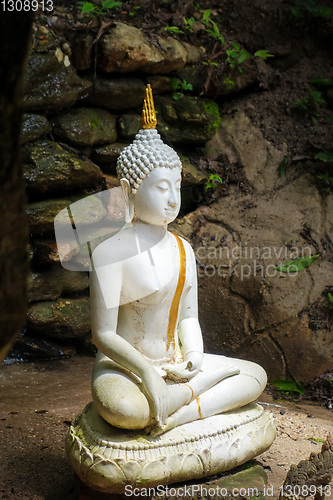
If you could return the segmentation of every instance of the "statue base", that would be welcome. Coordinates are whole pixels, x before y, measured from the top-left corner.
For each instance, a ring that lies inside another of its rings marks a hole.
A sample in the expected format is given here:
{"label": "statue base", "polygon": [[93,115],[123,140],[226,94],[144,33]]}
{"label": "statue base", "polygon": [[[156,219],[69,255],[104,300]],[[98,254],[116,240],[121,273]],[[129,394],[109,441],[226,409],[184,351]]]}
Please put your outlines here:
{"label": "statue base", "polygon": [[90,488],[105,493],[127,494],[135,488],[150,488],[202,478],[233,469],[267,450],[275,438],[276,433],[272,418],[259,405],[252,403],[239,409],[181,425],[157,437],[152,437],[141,431],[131,431],[119,429],[111,426],[98,415],[92,403],[89,403],[81,414],[74,419],[66,439],[66,449],[73,468],[80,479]]}
{"label": "statue base", "polygon": [[[204,478],[200,481],[183,483],[169,487],[162,496],[160,491],[157,497],[152,493],[140,491],[140,500],[157,500],[162,498],[164,500],[184,500],[194,498],[197,500],[230,500],[252,500],[255,498],[265,499],[265,494],[272,497],[272,487],[267,488],[267,476],[261,464],[254,460],[248,462],[237,468],[212,478]],[[131,496],[135,497],[138,492],[133,490],[133,495],[118,494],[110,493],[103,493],[92,489],[82,482],[76,474],[75,477],[75,495],[76,500],[127,500]]]}

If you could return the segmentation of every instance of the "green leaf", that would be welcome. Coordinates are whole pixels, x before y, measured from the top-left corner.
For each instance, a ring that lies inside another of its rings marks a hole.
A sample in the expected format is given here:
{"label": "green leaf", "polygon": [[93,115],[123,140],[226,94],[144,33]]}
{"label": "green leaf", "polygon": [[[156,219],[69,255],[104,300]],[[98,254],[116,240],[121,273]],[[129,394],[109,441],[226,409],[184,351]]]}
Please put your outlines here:
{"label": "green leaf", "polygon": [[299,7],[293,7],[291,10],[292,15],[296,16],[294,17],[298,17],[300,18],[304,17],[304,16]]}
{"label": "green leaf", "polygon": [[272,382],[271,385],[281,391],[290,392],[288,391],[297,392],[301,394],[301,395],[305,394],[303,389],[296,381],[287,379],[281,379]]}
{"label": "green leaf", "polygon": [[173,77],[171,83],[173,90],[176,90],[181,88],[181,86],[179,82],[178,79],[174,78]]}
{"label": "green leaf", "polygon": [[211,9],[207,9],[203,14],[202,18],[203,20],[207,20],[210,16],[211,12]]}
{"label": "green leaf", "polygon": [[326,441],[323,439],[319,438],[309,437],[308,440],[318,442],[323,443]]}
{"label": "green leaf", "polygon": [[222,181],[221,177],[215,174],[211,174],[209,178],[209,180],[217,182],[222,183]]}
{"label": "green leaf", "polygon": [[112,0],[106,0],[102,2],[101,5],[104,9],[108,9],[109,10],[115,7],[118,7],[122,5],[122,3],[118,1]]}
{"label": "green leaf", "polygon": [[238,64],[241,64],[246,60],[251,58],[251,56],[244,51],[242,49],[240,52],[241,54],[238,60]]}
{"label": "green leaf", "polygon": [[96,5],[93,4],[89,2],[87,2],[83,5],[82,9],[82,13],[86,13],[94,11],[96,9]]}
{"label": "green leaf", "polygon": [[281,266],[276,266],[276,269],[282,272],[287,273],[292,272],[292,273],[301,271],[309,267],[313,262],[316,259],[321,255],[319,254],[309,257],[302,257],[297,259],[284,262]]}
{"label": "green leaf", "polygon": [[333,152],[328,151],[324,151],[319,153],[315,156],[315,159],[317,159],[321,160],[325,162],[333,162]]}
{"label": "green leaf", "polygon": [[171,33],[183,33],[181,34],[185,33],[178,28],[179,27],[173,26],[169,27],[169,26],[164,28],[164,31],[169,31]]}
{"label": "green leaf", "polygon": [[238,51],[240,51],[240,47],[237,43],[233,42],[233,47]]}
{"label": "green leaf", "polygon": [[333,295],[329,292],[328,291],[328,296],[330,301],[333,302]]}
{"label": "green leaf", "polygon": [[326,88],[327,87],[332,87],[333,85],[333,80],[326,78],[315,78],[310,80],[310,83],[312,83],[319,86],[320,87]]}
{"label": "green leaf", "polygon": [[259,50],[255,52],[254,57],[260,57],[264,59],[265,59],[269,57],[275,57],[274,55],[270,54],[269,54],[268,50]]}
{"label": "green leaf", "polygon": [[174,100],[178,100],[184,97],[184,96],[185,95],[180,92],[173,94],[173,98]]}
{"label": "green leaf", "polygon": [[278,167],[278,170],[280,174],[281,179],[285,174],[286,167],[288,163],[288,157],[286,156],[285,155],[283,159],[280,163]]}

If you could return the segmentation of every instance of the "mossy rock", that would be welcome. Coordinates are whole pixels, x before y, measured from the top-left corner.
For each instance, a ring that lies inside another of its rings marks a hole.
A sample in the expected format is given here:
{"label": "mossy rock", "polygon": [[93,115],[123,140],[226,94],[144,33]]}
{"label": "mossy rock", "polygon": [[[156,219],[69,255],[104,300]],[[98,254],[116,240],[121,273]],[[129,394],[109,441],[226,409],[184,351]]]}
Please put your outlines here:
{"label": "mossy rock", "polygon": [[156,96],[156,106],[158,113],[157,118],[158,122],[157,127],[159,131],[166,139],[172,143],[195,144],[203,144],[209,140],[215,135],[220,123],[220,118],[218,104],[212,101],[198,97],[184,96],[175,101],[172,97]]}
{"label": "mossy rock", "polygon": [[28,286],[28,301],[33,302],[55,300],[59,298],[63,294],[85,291],[89,286],[89,278],[87,273],[83,272],[75,272],[69,271],[58,265],[53,265],[49,271],[41,272],[32,272],[29,277]]}
{"label": "mossy rock", "polygon": [[59,62],[54,54],[48,53],[44,54],[33,54],[29,59],[25,76],[24,89],[25,95],[23,101],[24,110],[35,112],[56,111],[73,105],[79,98],[87,93],[92,84],[88,81],[81,79],[72,66],[66,67],[63,62]]}
{"label": "mossy rock", "polygon": [[119,122],[119,129],[122,139],[128,140],[132,140],[139,131],[141,127],[140,119],[142,118],[139,115],[131,113],[132,114],[125,114],[120,117]]}
{"label": "mossy rock", "polygon": [[53,301],[38,302],[30,306],[28,310],[28,318],[27,325],[29,333],[41,334],[45,338],[63,339],[78,338],[83,337],[89,333],[90,329],[90,323],[89,300],[88,296],[83,298],[60,299]]}
{"label": "mossy rock", "polygon": [[[71,199],[57,199],[45,200],[28,204],[26,208],[30,224],[30,231],[32,235],[41,234],[48,234],[54,232],[54,220],[58,214],[57,223],[59,228],[63,223],[64,229],[68,223],[68,213],[66,209],[78,200],[76,197]],[[89,224],[97,223],[106,215],[106,211],[100,200],[97,196],[88,196],[84,197],[85,203],[81,203],[75,206],[75,212],[74,221],[76,225]],[[63,210],[66,210],[61,214],[59,213]]]}
{"label": "mossy rock", "polygon": [[28,193],[33,195],[48,194],[59,192],[63,193],[76,191],[97,186],[103,181],[103,175],[100,169],[90,161],[64,149],[59,145],[52,141],[43,141],[39,140],[32,144],[28,144],[24,147],[22,152],[23,166],[23,173]]}
{"label": "mossy rock", "polygon": [[105,109],[93,108],[86,108],[84,107],[70,110],[56,117],[53,124],[53,130],[55,137],[65,142],[78,147],[87,147],[106,144],[115,142],[117,138],[116,123],[116,118]]}
{"label": "mossy rock", "polygon": [[23,115],[20,142],[23,143],[37,139],[43,135],[47,134],[51,132],[52,128],[51,124],[47,118],[41,115],[30,113]]}

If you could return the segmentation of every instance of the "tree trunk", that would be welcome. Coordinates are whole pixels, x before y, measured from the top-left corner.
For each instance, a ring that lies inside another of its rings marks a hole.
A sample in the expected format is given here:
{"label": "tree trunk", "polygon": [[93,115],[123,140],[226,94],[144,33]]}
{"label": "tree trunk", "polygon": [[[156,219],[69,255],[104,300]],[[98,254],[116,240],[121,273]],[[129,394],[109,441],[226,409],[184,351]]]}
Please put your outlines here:
{"label": "tree trunk", "polygon": [[24,327],[26,316],[27,251],[28,247],[28,224],[25,212],[25,198],[22,171],[20,161],[20,148],[19,139],[21,126],[22,112],[23,79],[30,45],[31,31],[33,12],[1,12],[0,14],[1,51],[0,56],[0,213],[0,356],[0,362],[4,359],[20,330]]}

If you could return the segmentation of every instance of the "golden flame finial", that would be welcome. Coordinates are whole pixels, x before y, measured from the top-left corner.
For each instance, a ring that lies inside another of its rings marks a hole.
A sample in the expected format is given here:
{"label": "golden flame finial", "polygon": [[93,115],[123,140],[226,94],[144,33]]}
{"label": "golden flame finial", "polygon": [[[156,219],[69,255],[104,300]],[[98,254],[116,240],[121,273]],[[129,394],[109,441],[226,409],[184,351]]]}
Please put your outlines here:
{"label": "golden flame finial", "polygon": [[155,110],[154,105],[152,90],[150,84],[148,84],[146,90],[146,94],[143,106],[141,121],[141,129],[155,129],[157,122]]}

